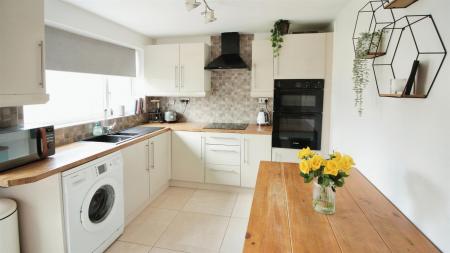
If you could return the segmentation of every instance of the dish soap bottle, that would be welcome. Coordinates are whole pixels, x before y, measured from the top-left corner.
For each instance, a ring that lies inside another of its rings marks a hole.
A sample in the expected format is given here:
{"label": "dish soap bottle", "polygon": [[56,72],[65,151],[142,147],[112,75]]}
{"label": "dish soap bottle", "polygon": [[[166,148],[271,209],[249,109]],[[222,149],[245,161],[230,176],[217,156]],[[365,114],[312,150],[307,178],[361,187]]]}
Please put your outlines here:
{"label": "dish soap bottle", "polygon": [[94,127],[93,130],[93,135],[95,136],[99,136],[103,134],[103,129],[100,123],[101,122],[97,122]]}

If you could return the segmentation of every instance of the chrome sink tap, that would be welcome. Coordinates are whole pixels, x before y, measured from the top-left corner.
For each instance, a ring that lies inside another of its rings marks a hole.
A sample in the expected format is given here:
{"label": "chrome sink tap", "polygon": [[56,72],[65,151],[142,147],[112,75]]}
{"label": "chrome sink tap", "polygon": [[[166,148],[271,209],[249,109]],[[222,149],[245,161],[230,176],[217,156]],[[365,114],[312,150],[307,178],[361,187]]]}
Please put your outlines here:
{"label": "chrome sink tap", "polygon": [[111,125],[107,126],[103,126],[103,130],[104,134],[107,134],[108,135],[112,133],[114,128],[116,124],[116,122],[115,122]]}

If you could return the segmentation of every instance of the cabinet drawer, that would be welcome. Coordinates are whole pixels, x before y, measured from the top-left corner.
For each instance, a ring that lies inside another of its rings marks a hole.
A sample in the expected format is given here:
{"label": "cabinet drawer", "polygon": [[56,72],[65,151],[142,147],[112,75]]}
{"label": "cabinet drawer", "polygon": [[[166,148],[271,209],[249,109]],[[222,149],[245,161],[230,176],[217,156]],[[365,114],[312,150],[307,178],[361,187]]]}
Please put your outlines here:
{"label": "cabinet drawer", "polygon": [[206,183],[217,184],[240,186],[240,166],[220,165],[207,165],[205,178]]}
{"label": "cabinet drawer", "polygon": [[206,164],[225,165],[235,165],[239,166],[240,164],[240,156],[241,158],[240,146],[213,145],[206,145],[205,148],[205,156]]}
{"label": "cabinet drawer", "polygon": [[232,134],[208,134],[205,139],[205,143],[208,144],[217,145],[221,145],[240,146],[241,139],[240,135]]}

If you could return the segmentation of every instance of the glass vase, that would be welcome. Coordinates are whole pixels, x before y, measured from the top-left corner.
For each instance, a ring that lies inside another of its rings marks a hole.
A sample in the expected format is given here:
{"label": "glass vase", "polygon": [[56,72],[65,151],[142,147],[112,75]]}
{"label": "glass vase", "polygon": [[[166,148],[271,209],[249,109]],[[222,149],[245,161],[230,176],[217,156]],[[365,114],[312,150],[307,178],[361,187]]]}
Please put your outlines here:
{"label": "glass vase", "polygon": [[313,187],[313,207],[315,211],[324,214],[334,214],[335,212],[335,192],[333,191],[331,186],[323,187],[325,186],[320,185],[315,181],[314,180]]}

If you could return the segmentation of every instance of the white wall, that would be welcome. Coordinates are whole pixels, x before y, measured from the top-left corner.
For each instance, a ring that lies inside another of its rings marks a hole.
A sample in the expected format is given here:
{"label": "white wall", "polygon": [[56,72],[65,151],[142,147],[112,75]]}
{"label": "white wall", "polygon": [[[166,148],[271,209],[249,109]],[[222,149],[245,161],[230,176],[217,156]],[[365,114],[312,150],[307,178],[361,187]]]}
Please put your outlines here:
{"label": "white wall", "polygon": [[[428,99],[398,99],[378,97],[375,82],[371,80],[364,95],[364,110],[362,118],[358,116],[354,103],[354,95],[352,89],[352,62],[354,55],[351,39],[357,12],[367,1],[363,0],[352,0],[341,12],[335,22],[334,61],[332,99],[332,126],[331,147],[353,155],[359,169],[413,222],[444,252],[450,252],[450,159],[450,121],[449,112],[450,78],[449,59],[446,60]],[[432,14],[446,46],[450,46],[449,12],[450,8],[450,0],[429,0],[417,2],[405,10],[396,11],[396,16],[401,17],[404,13],[413,14]]]}

